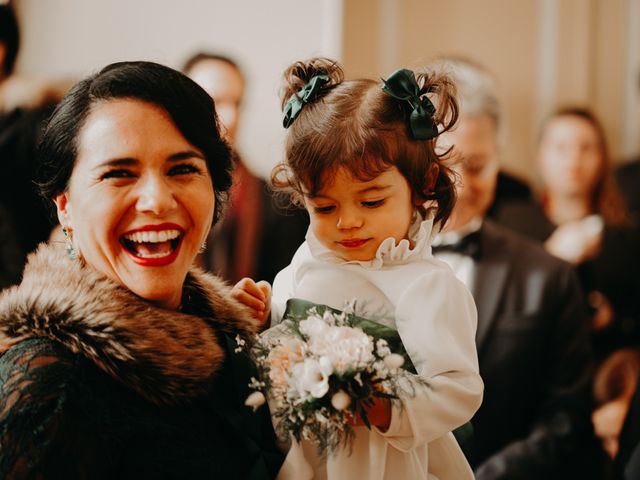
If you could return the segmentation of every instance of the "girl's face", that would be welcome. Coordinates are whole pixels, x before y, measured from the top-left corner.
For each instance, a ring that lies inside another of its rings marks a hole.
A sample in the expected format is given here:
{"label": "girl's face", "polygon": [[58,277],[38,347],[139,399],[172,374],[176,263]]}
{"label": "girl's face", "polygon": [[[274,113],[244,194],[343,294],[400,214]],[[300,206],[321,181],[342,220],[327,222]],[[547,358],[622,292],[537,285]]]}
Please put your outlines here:
{"label": "girl's face", "polygon": [[140,296],[167,308],[176,308],[180,305],[183,282],[194,259],[211,226],[215,201],[212,180],[203,154],[186,140],[165,111],[156,105],[133,99],[117,99],[94,105],[78,135],[78,153],[67,191],[55,197],[60,224],[71,228],[74,247],[87,263]]}
{"label": "girl's face", "polygon": [[341,167],[316,196],[305,196],[305,205],[310,217],[310,223],[313,233],[324,246],[346,261],[364,261],[373,259],[379,246],[385,239],[392,237],[398,242],[407,237],[414,210],[411,190],[407,181],[395,166],[371,180],[363,182],[353,177],[348,170]]}
{"label": "girl's face", "polygon": [[593,125],[586,120],[576,116],[564,115],[555,118],[549,122],[544,131],[539,151],[538,160],[542,178],[547,190],[552,194],[576,197],[590,197],[602,172],[604,160],[601,143],[597,132]]}

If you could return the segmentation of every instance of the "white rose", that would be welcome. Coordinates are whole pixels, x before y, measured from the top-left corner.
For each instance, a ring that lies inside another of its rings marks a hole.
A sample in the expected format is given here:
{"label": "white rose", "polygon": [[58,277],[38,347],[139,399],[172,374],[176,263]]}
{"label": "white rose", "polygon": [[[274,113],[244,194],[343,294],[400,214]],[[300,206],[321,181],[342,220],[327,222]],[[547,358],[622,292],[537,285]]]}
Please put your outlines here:
{"label": "white rose", "polygon": [[254,391],[249,395],[245,401],[245,405],[249,407],[253,408],[254,412],[256,410],[266,402],[265,397],[262,392],[258,391]]}
{"label": "white rose", "polygon": [[338,373],[343,373],[351,369],[359,369],[374,361],[373,353],[374,345],[370,337],[359,328],[330,326],[324,337],[309,342],[310,350],[319,355],[323,355],[329,357],[335,369]]}
{"label": "white rose", "polygon": [[330,361],[326,356],[319,359],[311,358],[307,358],[301,363],[294,365],[292,371],[292,378],[293,386],[301,398],[306,398],[310,395],[316,398],[321,398],[326,394],[329,388],[329,377],[333,372],[333,368]]}
{"label": "white rose", "polygon": [[316,316],[312,316],[308,318],[299,322],[299,329],[301,333],[305,335],[311,339],[316,338],[322,338],[326,333],[329,327],[322,319]]}

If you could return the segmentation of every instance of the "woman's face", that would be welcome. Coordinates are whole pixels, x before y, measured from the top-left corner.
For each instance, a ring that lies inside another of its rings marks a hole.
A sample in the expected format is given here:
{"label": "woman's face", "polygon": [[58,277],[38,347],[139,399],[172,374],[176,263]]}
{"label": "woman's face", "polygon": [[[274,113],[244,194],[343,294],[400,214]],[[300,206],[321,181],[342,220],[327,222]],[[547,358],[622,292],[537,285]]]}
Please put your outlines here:
{"label": "woman's face", "polygon": [[186,140],[163,109],[153,104],[134,99],[115,99],[94,105],[78,135],[78,153],[67,191],[55,198],[60,224],[71,228],[74,247],[87,263],[140,296],[167,308],[176,308],[180,305],[183,282],[194,259],[211,226],[215,202],[212,181],[203,153]]}
{"label": "woman's face", "polygon": [[576,116],[564,115],[552,119],[547,125],[543,133],[538,156],[538,160],[540,169],[546,189],[552,194],[576,197],[590,197],[602,172],[604,159],[602,151],[601,141],[596,130],[592,124],[586,120]]}

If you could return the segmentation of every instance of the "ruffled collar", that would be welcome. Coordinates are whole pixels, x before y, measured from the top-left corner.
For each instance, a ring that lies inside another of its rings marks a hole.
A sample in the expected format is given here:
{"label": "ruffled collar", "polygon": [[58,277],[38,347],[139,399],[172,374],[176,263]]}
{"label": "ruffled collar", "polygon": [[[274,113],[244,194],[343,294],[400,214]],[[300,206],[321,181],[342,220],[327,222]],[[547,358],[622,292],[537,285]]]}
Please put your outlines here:
{"label": "ruffled collar", "polygon": [[320,243],[310,227],[306,235],[306,241],[312,256],[319,260],[339,264],[357,264],[368,269],[380,269],[385,265],[389,265],[405,263],[426,258],[431,256],[431,242],[440,229],[438,224],[434,225],[435,212],[429,209],[424,217],[416,211],[408,233],[409,239],[402,239],[398,244],[392,236],[381,242],[373,259],[364,261],[355,260],[346,261]]}

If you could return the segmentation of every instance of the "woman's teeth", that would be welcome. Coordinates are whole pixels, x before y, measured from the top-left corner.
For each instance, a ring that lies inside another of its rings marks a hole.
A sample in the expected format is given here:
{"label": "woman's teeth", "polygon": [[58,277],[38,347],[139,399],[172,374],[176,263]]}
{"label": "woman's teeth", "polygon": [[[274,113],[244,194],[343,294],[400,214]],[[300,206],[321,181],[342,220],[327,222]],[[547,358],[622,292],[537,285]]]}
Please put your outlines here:
{"label": "woman's teeth", "polygon": [[181,233],[177,230],[164,230],[162,231],[147,231],[135,232],[130,234],[124,235],[124,244],[132,253],[141,258],[149,258],[149,259],[166,257],[172,253],[178,244]]}
{"label": "woman's teeth", "polygon": [[125,239],[136,243],[152,243],[165,242],[179,237],[180,233],[178,230],[164,230],[162,231],[144,231],[131,233],[124,236]]}

